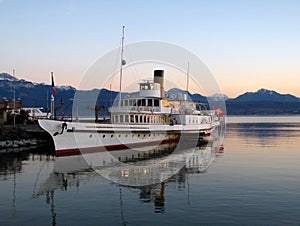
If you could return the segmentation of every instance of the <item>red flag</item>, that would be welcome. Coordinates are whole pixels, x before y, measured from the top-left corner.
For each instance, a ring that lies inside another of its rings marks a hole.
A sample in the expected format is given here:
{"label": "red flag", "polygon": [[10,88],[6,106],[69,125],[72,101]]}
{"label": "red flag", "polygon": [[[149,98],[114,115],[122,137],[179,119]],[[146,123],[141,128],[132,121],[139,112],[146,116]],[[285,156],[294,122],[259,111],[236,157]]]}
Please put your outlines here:
{"label": "red flag", "polygon": [[51,74],[52,78],[52,93],[55,97],[56,93],[56,89],[54,83],[53,73],[51,73],[52,75]]}
{"label": "red flag", "polygon": [[217,106],[214,106],[214,109],[216,116],[221,117],[225,116],[224,115],[224,111]]}

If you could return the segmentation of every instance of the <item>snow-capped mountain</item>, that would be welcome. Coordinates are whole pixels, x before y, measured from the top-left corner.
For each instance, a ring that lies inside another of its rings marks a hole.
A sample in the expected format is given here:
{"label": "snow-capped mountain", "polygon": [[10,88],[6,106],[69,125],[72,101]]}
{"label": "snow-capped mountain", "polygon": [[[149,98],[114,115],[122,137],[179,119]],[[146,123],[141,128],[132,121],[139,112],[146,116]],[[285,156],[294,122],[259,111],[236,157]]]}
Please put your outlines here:
{"label": "snow-capped mountain", "polygon": [[[21,101],[23,107],[42,107],[47,108],[50,104],[51,86],[43,83],[35,83],[23,79],[19,79],[7,73],[0,73],[0,102],[4,98],[11,100],[13,99],[13,90],[15,90],[16,99]],[[62,87],[56,87],[57,93],[55,100],[56,107],[60,104],[60,100],[63,99],[65,103],[66,109],[71,107],[71,98],[73,98],[76,88],[69,86],[64,86]]]}
{"label": "snow-capped mountain", "polygon": [[0,73],[0,80],[12,81],[16,81],[19,80],[15,77],[7,73]]}
{"label": "snow-capped mountain", "polygon": [[[16,99],[21,101],[23,107],[42,107],[45,109],[50,107],[50,101],[52,92],[52,88],[50,84],[40,83],[35,83],[21,79],[16,78],[6,73],[0,73],[0,102],[4,98],[12,100],[14,95],[13,91],[15,87],[15,91]],[[65,117],[71,116],[73,99],[76,91],[78,91],[74,87],[70,86],[55,86],[56,89],[55,104],[56,107],[61,107],[62,100],[64,104],[63,106]],[[94,95],[98,95],[97,105],[105,105],[105,111],[107,111],[110,104],[110,97],[114,98],[117,96],[117,92],[112,91],[112,96],[109,90],[103,89],[92,89],[94,90],[80,91],[88,98]],[[94,114],[94,112],[90,110],[85,105],[84,109],[89,113]],[[61,114],[61,109],[56,113]]]}
{"label": "snow-capped mountain", "polygon": [[70,86],[56,86],[56,89],[67,91],[70,90],[76,90],[74,87]]}
{"label": "snow-capped mountain", "polygon": [[214,94],[208,97],[212,100],[215,101],[227,101],[229,99],[227,95],[219,93],[215,93],[217,94]]}
{"label": "snow-capped mountain", "polygon": [[280,102],[300,102],[300,98],[294,96],[290,94],[281,94],[275,91],[262,88],[255,92],[247,92],[237,97],[238,98],[231,99],[231,101],[238,102],[261,101],[265,101]]}

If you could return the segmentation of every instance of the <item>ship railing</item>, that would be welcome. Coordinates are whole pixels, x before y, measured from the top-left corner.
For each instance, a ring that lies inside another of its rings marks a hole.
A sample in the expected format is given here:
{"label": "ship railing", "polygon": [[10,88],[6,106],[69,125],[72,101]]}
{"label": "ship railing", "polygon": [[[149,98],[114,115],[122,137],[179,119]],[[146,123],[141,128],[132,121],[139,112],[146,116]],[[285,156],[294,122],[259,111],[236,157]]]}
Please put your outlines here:
{"label": "ship railing", "polygon": [[122,112],[148,112],[152,113],[157,112],[161,112],[161,108],[160,107],[144,106],[123,106],[121,107],[113,107],[109,108],[109,111],[113,113]]}

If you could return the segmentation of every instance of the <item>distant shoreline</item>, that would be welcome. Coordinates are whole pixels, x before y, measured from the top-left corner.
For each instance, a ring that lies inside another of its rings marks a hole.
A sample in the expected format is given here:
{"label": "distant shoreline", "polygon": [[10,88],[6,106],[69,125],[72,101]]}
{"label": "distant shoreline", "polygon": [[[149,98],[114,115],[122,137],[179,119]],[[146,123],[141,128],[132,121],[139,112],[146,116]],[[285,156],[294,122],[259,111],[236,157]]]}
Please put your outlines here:
{"label": "distant shoreline", "polygon": [[269,115],[257,115],[259,114],[255,115],[256,114],[252,115],[239,115],[227,114],[226,117],[300,117],[300,114],[283,114],[279,115],[281,114],[275,115],[277,114]]}
{"label": "distant shoreline", "polygon": [[271,115],[265,116],[267,115],[262,116],[254,115],[227,115],[225,121],[226,119],[226,124],[246,123],[280,123],[295,124],[300,123],[300,115]]}
{"label": "distant shoreline", "polygon": [[228,114],[225,116],[234,117],[300,117],[300,114]]}

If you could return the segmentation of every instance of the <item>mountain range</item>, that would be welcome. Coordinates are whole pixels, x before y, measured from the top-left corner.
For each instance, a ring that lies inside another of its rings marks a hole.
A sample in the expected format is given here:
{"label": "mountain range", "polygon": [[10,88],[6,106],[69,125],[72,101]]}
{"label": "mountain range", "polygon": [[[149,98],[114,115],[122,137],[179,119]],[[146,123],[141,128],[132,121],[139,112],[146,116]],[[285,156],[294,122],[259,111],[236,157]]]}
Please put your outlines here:
{"label": "mountain range", "polygon": [[[205,96],[198,94],[192,94],[187,91],[176,88],[174,88],[167,91],[166,95],[172,99],[185,96],[196,102],[201,102],[206,103],[210,100],[222,102],[226,103],[227,115],[273,115],[300,114],[300,98],[297,97],[290,94],[281,94],[273,90],[261,89],[255,92],[247,92],[235,98],[229,98],[224,94],[216,94],[212,96]],[[16,99],[22,102],[23,107],[38,107],[49,108],[50,104],[51,86],[43,83],[34,83],[23,79],[19,79],[7,73],[0,73],[0,101],[4,98],[9,100],[13,99],[13,91],[15,90]],[[57,94],[55,98],[55,106],[59,106],[63,100],[64,111],[66,116],[70,116],[72,111],[72,105],[75,93],[76,93],[88,98],[93,96],[97,105],[103,105],[105,110],[100,114],[107,115],[107,110],[111,103],[117,96],[118,92],[105,89],[81,90],[77,90],[71,86],[56,86]],[[90,114],[93,106],[84,106],[85,110],[87,114]],[[130,94],[122,94],[126,96]]]}
{"label": "mountain range", "polygon": [[278,93],[275,91],[265,89],[261,88],[263,89],[260,89],[256,92],[247,92],[233,99],[230,100],[232,101],[239,102],[258,101],[263,101],[282,102],[299,102],[300,100],[300,98],[294,96],[290,94],[282,94]]}

